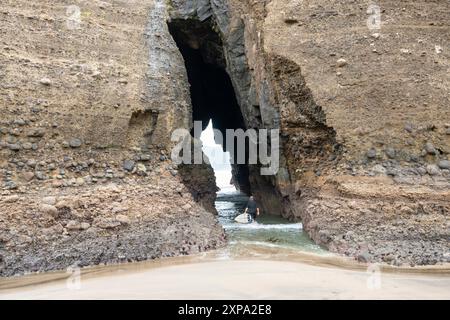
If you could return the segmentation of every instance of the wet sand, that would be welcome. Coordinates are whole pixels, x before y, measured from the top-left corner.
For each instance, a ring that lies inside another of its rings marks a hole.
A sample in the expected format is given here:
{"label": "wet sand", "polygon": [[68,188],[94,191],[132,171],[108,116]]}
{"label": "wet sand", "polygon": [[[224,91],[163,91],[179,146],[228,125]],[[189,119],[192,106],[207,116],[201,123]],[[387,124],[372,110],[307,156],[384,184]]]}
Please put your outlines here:
{"label": "wet sand", "polygon": [[296,261],[287,261],[256,259],[237,260],[233,259],[197,259],[191,258],[167,259],[157,262],[92,268],[83,271],[78,289],[74,286],[75,282],[65,279],[66,273],[51,273],[15,278],[0,282],[0,299],[450,299],[450,278],[448,273],[422,272],[411,273],[405,272],[369,272],[363,268],[346,269]]}

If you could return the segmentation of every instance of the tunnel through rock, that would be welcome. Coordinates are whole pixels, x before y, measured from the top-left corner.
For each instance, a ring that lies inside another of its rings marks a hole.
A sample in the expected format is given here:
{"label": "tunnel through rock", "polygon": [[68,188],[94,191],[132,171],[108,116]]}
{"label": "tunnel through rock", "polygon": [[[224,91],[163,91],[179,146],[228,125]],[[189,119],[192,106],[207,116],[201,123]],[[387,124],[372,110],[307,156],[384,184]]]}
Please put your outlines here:
{"label": "tunnel through rock", "polygon": [[[169,29],[184,59],[190,86],[190,91],[193,110],[192,114],[193,120],[202,122],[202,131],[206,128],[211,119],[213,128],[221,131],[224,139],[223,144],[224,151],[226,151],[226,129],[246,129],[245,123],[235,93],[231,80],[226,70],[226,62],[222,42],[219,36],[214,30],[214,24],[210,19],[202,22],[195,20],[179,20],[175,19],[168,23]],[[250,194],[249,171],[247,164],[232,164],[233,184],[244,193]],[[199,175],[198,170],[206,170],[206,168],[196,168],[192,166],[184,166],[180,171],[186,180]],[[196,180],[196,189],[199,189],[198,183],[203,183]],[[199,193],[199,190],[194,190],[194,193]],[[197,195],[201,197],[206,195]]]}

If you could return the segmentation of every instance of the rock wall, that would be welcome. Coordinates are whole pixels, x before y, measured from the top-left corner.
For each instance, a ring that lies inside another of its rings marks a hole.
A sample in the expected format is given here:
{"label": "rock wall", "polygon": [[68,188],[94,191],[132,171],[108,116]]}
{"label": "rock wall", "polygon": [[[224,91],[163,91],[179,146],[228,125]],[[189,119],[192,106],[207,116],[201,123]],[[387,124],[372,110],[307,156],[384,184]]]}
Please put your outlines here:
{"label": "rock wall", "polygon": [[[10,0],[0,3],[1,52],[0,57],[0,181],[0,275],[7,276],[20,273],[64,268],[74,264],[79,266],[124,261],[129,261],[191,253],[225,245],[225,236],[212,211],[206,211],[183,182],[177,167],[169,160],[171,147],[170,134],[174,128],[190,128],[190,96],[183,59],[167,29],[167,14],[165,6],[151,1],[59,1],[43,1],[35,2]],[[214,188],[214,176],[208,186]],[[210,209],[214,198],[209,198]]]}
{"label": "rock wall", "polygon": [[4,0],[0,5],[0,87],[0,180],[0,275],[64,268],[72,264],[84,265],[136,260],[196,252],[225,245],[224,234],[212,212],[214,181],[210,168],[180,168],[170,161],[171,134],[175,128],[192,129],[192,106],[184,61],[166,23],[177,18],[212,22],[222,42],[225,63],[246,128],[278,128],[281,132],[280,171],[274,176],[259,176],[259,167],[233,168],[238,182],[239,172],[249,171],[250,188],[268,213],[280,213],[289,219],[301,220],[312,239],[334,251],[353,256],[363,261],[383,261],[388,263],[431,264],[449,260],[450,153],[448,18],[449,4],[442,1],[380,1],[382,29],[373,31],[366,26],[368,4],[364,1],[287,1],[215,0],[77,1],[44,1]]}
{"label": "rock wall", "polygon": [[[170,18],[203,21],[213,20],[222,39],[226,63],[247,128],[279,128],[281,132],[281,165],[277,175],[270,177],[259,176],[259,167],[249,166],[251,191],[261,203],[266,213],[279,213],[288,218],[302,220],[306,230],[315,241],[334,251],[354,256],[363,261],[382,261],[390,263],[431,264],[449,259],[449,145],[448,50],[448,22],[445,17],[450,5],[439,1],[429,2],[399,3],[395,1],[380,1],[381,29],[368,29],[367,21],[373,11],[365,1],[338,2],[328,1],[180,1],[172,0]],[[239,180],[239,170],[234,170],[235,180]]]}
{"label": "rock wall", "polygon": [[[449,259],[449,187],[450,177],[448,165],[450,146],[449,125],[449,65],[448,38],[449,23],[445,16],[450,10],[449,4],[441,1],[419,2],[378,1],[381,17],[380,30],[370,30],[366,22],[374,12],[365,1],[334,2],[326,1],[305,2],[276,0],[267,5],[267,14],[264,20],[264,48],[267,53],[281,55],[297,64],[314,101],[323,111],[326,125],[334,130],[336,142],[341,146],[341,152],[333,164],[326,165],[324,170],[305,170],[294,178],[298,189],[306,193],[293,202],[298,206],[295,214],[304,220],[306,229],[317,242],[324,244],[334,251],[356,256],[362,260],[417,264],[431,264]],[[314,196],[309,196],[311,184]]]}

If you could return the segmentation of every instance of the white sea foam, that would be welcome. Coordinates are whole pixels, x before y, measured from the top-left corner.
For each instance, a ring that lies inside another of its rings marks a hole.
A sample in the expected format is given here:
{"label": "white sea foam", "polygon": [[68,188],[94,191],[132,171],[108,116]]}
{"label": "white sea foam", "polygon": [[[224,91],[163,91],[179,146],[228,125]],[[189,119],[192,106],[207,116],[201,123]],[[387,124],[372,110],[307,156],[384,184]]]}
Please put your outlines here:
{"label": "white sea foam", "polygon": [[234,223],[232,224],[225,224],[222,226],[226,229],[231,229],[229,230],[236,229],[278,229],[293,230],[291,229],[301,230],[302,228],[302,223],[282,224],[262,224],[255,222],[257,223],[241,224]]}
{"label": "white sea foam", "polygon": [[289,246],[272,243],[267,242],[263,241],[230,241],[229,244],[232,245],[255,245],[269,247],[273,248],[284,247],[289,248]]}

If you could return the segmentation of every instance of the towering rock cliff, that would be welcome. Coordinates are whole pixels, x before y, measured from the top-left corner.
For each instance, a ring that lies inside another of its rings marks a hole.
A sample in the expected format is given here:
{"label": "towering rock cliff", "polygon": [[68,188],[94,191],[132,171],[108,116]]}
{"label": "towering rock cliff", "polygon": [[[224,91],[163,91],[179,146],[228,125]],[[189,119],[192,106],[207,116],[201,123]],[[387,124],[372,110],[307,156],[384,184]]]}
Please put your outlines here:
{"label": "towering rock cliff", "polygon": [[[157,5],[151,1],[63,1],[56,4],[52,1],[31,2],[10,0],[0,3],[1,46],[0,63],[1,88],[0,93],[0,176],[1,180],[0,213],[0,275],[7,275],[103,263],[132,261],[199,252],[225,245],[225,236],[213,212],[208,211],[196,202],[203,194],[192,195],[184,183],[177,166],[170,161],[170,133],[175,128],[190,126],[190,96],[183,59],[168,31],[166,7]],[[214,185],[214,177],[210,170],[201,185]]]}
{"label": "towering rock cliff", "polygon": [[[244,128],[281,129],[281,166],[276,176],[260,176],[258,166],[234,167],[234,179],[245,190],[251,190],[263,205],[266,212],[278,212],[291,219],[302,219],[305,228],[314,240],[334,251],[355,256],[364,261],[383,261],[391,263],[426,264],[449,260],[449,182],[448,155],[450,150],[449,127],[449,53],[444,50],[450,29],[445,17],[450,7],[442,2],[417,2],[408,4],[386,1],[370,6],[364,2],[353,1],[343,4],[326,1],[170,1],[170,19],[175,39],[183,45],[198,48],[204,57],[211,57],[211,47],[222,45],[224,66],[231,79],[244,121]],[[381,15],[375,18],[382,23],[374,29],[371,20],[376,13]],[[216,128],[223,130],[219,114],[216,120],[212,117]],[[219,36],[219,41],[206,36],[208,29]],[[236,120],[231,126],[241,126]]]}
{"label": "towering rock cliff", "polygon": [[[1,25],[0,172],[2,183],[0,227],[0,262],[2,275],[98,263],[135,260],[195,252],[224,245],[225,239],[213,213],[214,177],[210,166],[176,166],[170,161],[171,133],[178,128],[192,129],[194,120],[213,120],[214,127],[222,131],[228,128],[280,129],[280,168],[275,176],[261,176],[258,165],[233,165],[234,182],[244,191],[254,193],[266,213],[279,214],[293,220],[301,220],[312,239],[332,250],[366,261],[381,261],[397,264],[432,264],[449,260],[450,139],[449,96],[449,4],[442,1],[379,1],[374,8],[365,1],[273,1],[230,0],[64,1],[54,5],[52,1],[30,2],[6,0],[0,4]],[[369,28],[368,19],[376,12],[379,7],[381,25]]]}

